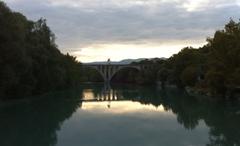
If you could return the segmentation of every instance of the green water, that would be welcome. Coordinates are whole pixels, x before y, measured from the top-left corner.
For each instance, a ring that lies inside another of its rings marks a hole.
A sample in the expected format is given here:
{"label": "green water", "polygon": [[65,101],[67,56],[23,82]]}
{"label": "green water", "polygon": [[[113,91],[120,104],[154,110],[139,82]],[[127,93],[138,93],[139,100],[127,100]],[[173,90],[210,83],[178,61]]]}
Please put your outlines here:
{"label": "green water", "polygon": [[98,146],[240,146],[240,107],[238,103],[234,102],[216,103],[199,101],[192,97],[187,96],[184,92],[174,89],[166,89],[166,91],[159,90],[155,87],[143,87],[119,86],[105,87],[107,86],[90,84],[88,85],[83,85],[79,88],[66,91],[51,93],[44,95],[33,100],[12,101],[0,104],[0,146]]}

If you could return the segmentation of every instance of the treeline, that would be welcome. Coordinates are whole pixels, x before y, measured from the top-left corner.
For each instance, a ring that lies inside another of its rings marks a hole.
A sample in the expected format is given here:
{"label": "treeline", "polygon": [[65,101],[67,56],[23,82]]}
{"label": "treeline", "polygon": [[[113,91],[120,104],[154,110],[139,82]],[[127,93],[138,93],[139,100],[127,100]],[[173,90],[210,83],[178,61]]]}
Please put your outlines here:
{"label": "treeline", "polygon": [[[163,60],[163,62],[157,62],[153,60],[151,64],[156,64],[155,71],[156,76],[155,80],[160,81],[163,87],[167,84],[172,84],[176,85],[180,88],[190,87],[196,91],[200,93],[206,94],[210,96],[220,97],[224,98],[233,96],[234,92],[239,92],[240,88],[240,22],[236,22],[230,19],[230,22],[226,24],[224,29],[216,31],[213,38],[207,38],[207,44],[202,47],[198,48],[187,47],[182,49],[178,54],[175,54],[167,60]],[[137,64],[145,64],[147,63],[141,62]],[[145,76],[150,78],[153,76]],[[154,75],[154,72],[151,74]]]}
{"label": "treeline", "polygon": [[46,23],[46,19],[40,19],[36,22],[28,20],[26,17],[19,13],[11,11],[5,4],[6,3],[0,1],[0,99],[23,98],[23,97],[58,89],[62,89],[76,85],[81,79],[81,64],[76,59],[76,58],[69,55],[64,55],[59,51],[55,42],[55,37]]}
{"label": "treeline", "polygon": [[[232,96],[231,94],[234,94],[235,90],[239,90],[240,84],[240,22],[236,22],[230,19],[230,22],[226,24],[224,29],[216,31],[213,38],[207,38],[207,44],[200,48],[196,49],[189,47],[182,49],[179,53],[174,55],[167,60],[163,67],[163,71],[159,71],[160,78],[166,74],[167,81],[174,83],[180,87],[184,87],[188,86],[194,88],[195,90],[199,90],[199,92],[206,93],[211,96],[221,97]],[[166,80],[162,80],[163,82]]]}

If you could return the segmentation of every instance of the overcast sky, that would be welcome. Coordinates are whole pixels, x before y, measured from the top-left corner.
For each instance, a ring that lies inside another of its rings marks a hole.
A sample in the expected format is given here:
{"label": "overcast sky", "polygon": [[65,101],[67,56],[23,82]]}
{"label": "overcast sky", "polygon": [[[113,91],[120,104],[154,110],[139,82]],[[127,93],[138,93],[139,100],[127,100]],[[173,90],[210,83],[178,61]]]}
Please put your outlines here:
{"label": "overcast sky", "polygon": [[192,46],[197,47],[205,44],[206,37],[213,35],[216,30],[220,29],[232,18],[237,21],[240,17],[240,0],[4,0],[11,9],[18,11],[26,15],[29,19],[36,20],[42,17],[47,19],[48,24],[57,37],[56,41],[60,50],[64,53],[69,53],[77,57],[79,61],[86,62],[107,60],[108,57],[112,60],[119,60],[129,58],[168,57],[177,52],[186,46]]}

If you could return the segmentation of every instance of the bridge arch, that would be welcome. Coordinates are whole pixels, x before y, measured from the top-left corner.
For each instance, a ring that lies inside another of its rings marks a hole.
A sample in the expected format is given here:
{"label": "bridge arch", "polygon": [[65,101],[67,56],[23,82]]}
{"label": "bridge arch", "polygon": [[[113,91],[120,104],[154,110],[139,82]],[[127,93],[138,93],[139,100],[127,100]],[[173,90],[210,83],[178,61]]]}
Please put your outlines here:
{"label": "bridge arch", "polygon": [[136,71],[140,72],[141,71],[140,67],[136,66],[128,66],[120,68],[113,73],[109,79],[110,82],[114,77],[116,77],[117,74],[126,69],[138,70]]}
{"label": "bridge arch", "polygon": [[94,65],[90,64],[88,65],[84,65],[84,67],[86,67],[94,69],[98,71],[104,80],[106,82],[110,82],[112,78],[113,78],[115,74],[119,72],[120,70],[128,68],[132,68],[137,70],[139,71],[141,70],[141,66],[135,65],[124,65],[108,64],[100,64]]}
{"label": "bridge arch", "polygon": [[[101,77],[101,81],[105,81],[106,79],[103,73],[104,72],[101,72],[98,68],[91,66],[84,66],[84,69],[88,75],[87,75],[89,78],[89,70],[91,72],[95,72],[99,78],[100,77]],[[90,79],[91,81],[91,77],[92,77],[90,74]]]}

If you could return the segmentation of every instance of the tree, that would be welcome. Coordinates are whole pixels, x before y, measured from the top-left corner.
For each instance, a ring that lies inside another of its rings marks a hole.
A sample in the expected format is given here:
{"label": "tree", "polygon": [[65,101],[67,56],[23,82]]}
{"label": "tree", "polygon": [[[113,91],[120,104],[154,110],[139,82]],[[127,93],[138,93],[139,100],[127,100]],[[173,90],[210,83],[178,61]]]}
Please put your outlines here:
{"label": "tree", "polygon": [[162,82],[161,83],[162,88],[165,88],[165,85],[169,75],[169,71],[165,68],[164,67],[162,68],[158,71],[158,80]]}
{"label": "tree", "polygon": [[185,68],[181,74],[181,81],[183,82],[184,86],[190,86],[192,87],[196,85],[198,77],[198,73],[196,67],[192,66],[189,66]]}
{"label": "tree", "polygon": [[1,68],[0,73],[0,98],[10,99],[38,94],[52,90],[56,90],[74,86],[81,81],[81,64],[73,57],[68,54],[66,55],[62,54],[58,49],[55,43],[55,37],[48,26],[46,20],[42,18],[35,22],[29,20],[21,14],[16,12],[12,12],[3,2],[0,2],[0,29],[1,27],[0,36],[0,64]]}

